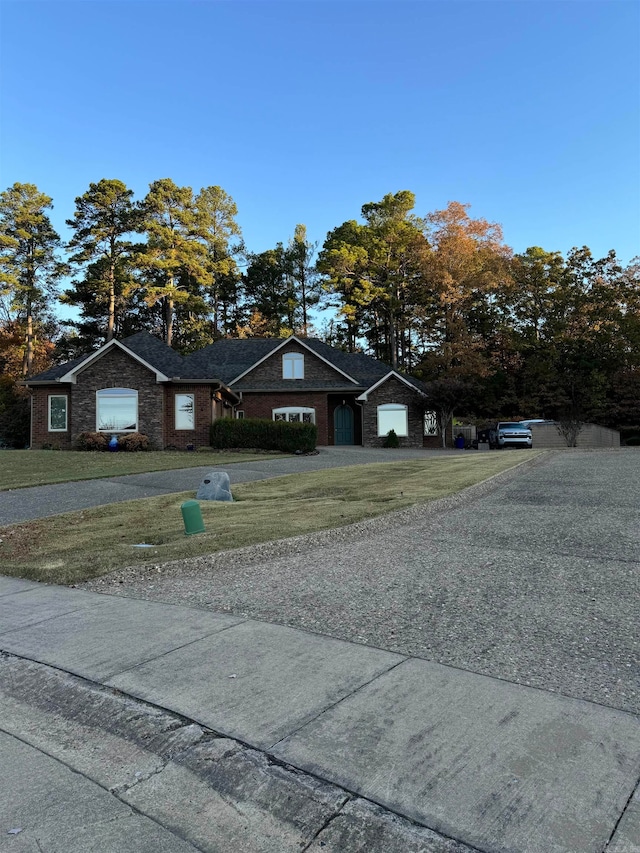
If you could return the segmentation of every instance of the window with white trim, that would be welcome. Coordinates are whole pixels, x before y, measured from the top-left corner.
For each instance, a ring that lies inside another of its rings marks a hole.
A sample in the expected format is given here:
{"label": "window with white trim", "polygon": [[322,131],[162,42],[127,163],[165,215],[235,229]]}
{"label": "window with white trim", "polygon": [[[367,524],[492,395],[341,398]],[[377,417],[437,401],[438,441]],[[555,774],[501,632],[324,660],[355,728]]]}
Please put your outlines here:
{"label": "window with white trim", "polygon": [[408,436],[408,409],[406,405],[393,403],[377,406],[378,436],[386,436],[393,429],[397,436],[402,437]]}
{"label": "window with white trim", "polygon": [[195,417],[194,394],[175,394],[175,430],[191,430],[195,429]]}
{"label": "window with white trim", "polygon": [[282,357],[283,379],[304,379],[304,355],[300,353],[294,352],[292,353],[285,353]]}
{"label": "window with white trim", "polygon": [[236,419],[244,419],[245,415],[245,411],[243,410],[236,410],[236,414],[235,412]]}
{"label": "window with white trim", "polygon": [[109,388],[96,391],[96,429],[100,432],[136,432],[138,428],[138,393],[135,389],[121,388]]}
{"label": "window with white trim", "polygon": [[48,432],[67,431],[68,415],[68,400],[67,395],[48,395]]}
{"label": "window with white trim", "polygon": [[282,407],[272,410],[273,421],[286,421],[290,422],[315,423],[315,409],[306,407]]}

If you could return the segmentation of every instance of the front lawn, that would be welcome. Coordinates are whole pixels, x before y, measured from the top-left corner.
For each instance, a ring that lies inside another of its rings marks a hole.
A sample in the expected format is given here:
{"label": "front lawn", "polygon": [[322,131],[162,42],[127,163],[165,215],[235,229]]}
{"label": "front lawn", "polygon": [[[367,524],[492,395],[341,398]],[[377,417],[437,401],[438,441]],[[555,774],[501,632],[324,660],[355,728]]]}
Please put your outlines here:
{"label": "front lawn", "polygon": [[[194,497],[193,491],[110,505],[0,528],[0,564],[5,574],[54,583],[76,583],[132,564],[158,563],[221,551],[341,526],[447,496],[538,455],[531,451],[514,451],[506,453],[485,453],[376,464],[293,475],[232,486],[235,503],[199,502],[207,532],[185,537],[180,506],[183,501]],[[142,544],[153,545],[149,548],[133,547]]]}
{"label": "front lawn", "polygon": [[56,483],[193,467],[199,467],[213,464],[217,466],[265,459],[269,454],[262,453],[217,451],[194,452],[178,451],[155,451],[131,453],[119,452],[115,453],[105,452],[35,450],[0,450],[0,490],[4,490]]}

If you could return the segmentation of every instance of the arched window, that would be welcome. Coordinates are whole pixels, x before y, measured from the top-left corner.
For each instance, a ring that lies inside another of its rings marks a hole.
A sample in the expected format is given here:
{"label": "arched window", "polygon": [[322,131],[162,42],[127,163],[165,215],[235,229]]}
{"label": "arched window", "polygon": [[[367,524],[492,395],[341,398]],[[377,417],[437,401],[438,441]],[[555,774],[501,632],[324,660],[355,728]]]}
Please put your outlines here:
{"label": "arched window", "polygon": [[315,409],[306,407],[282,407],[272,410],[273,420],[278,421],[298,422],[307,423],[315,423]]}
{"label": "arched window", "polygon": [[408,437],[408,410],[406,405],[394,403],[380,405],[377,408],[378,432],[378,436],[386,436],[393,429],[397,436]]}
{"label": "arched window", "polygon": [[283,379],[304,379],[304,355],[296,352],[282,354]]}
{"label": "arched window", "polygon": [[138,393],[135,389],[121,388],[109,388],[96,391],[96,431],[111,432],[136,432],[138,428]]}

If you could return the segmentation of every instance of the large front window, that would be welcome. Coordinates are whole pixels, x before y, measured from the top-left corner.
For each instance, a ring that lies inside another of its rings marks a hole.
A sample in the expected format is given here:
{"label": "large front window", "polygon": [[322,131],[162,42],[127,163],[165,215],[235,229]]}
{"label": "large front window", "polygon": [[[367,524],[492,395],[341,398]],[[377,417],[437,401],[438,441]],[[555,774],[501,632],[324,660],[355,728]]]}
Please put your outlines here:
{"label": "large front window", "polygon": [[48,400],[48,432],[67,431],[67,395],[49,395]]}
{"label": "large front window", "polygon": [[97,391],[97,431],[114,432],[135,432],[138,428],[138,394],[136,390],[124,388],[110,388]]}
{"label": "large front window", "polygon": [[315,409],[306,407],[282,407],[277,409],[272,410],[273,420],[278,421],[298,422],[307,423],[315,423]]}
{"label": "large front window", "polygon": [[378,406],[377,410],[378,424],[378,436],[386,436],[392,429],[399,436],[408,437],[408,422],[407,405],[391,403]]}

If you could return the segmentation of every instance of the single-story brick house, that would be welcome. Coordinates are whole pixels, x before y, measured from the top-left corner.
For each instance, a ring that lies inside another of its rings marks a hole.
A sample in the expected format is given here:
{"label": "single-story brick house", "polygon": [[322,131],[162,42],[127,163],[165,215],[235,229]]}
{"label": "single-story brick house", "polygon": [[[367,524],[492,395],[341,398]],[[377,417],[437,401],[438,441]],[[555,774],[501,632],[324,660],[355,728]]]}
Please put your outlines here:
{"label": "single-story brick house", "polygon": [[191,355],[183,357],[152,335],[142,332],[122,340],[113,340],[91,353],[26,380],[32,396],[31,447],[73,448],[79,433],[100,431],[110,435],[137,431],[146,434],[155,448],[182,448],[208,445],[210,422],[219,417],[254,417],[315,423],[318,428],[318,444],[380,446],[392,427],[403,445],[414,447],[438,442],[438,438],[424,437],[425,394],[421,383],[364,354],[343,352],[315,339],[292,336],[286,339],[223,339]]}

